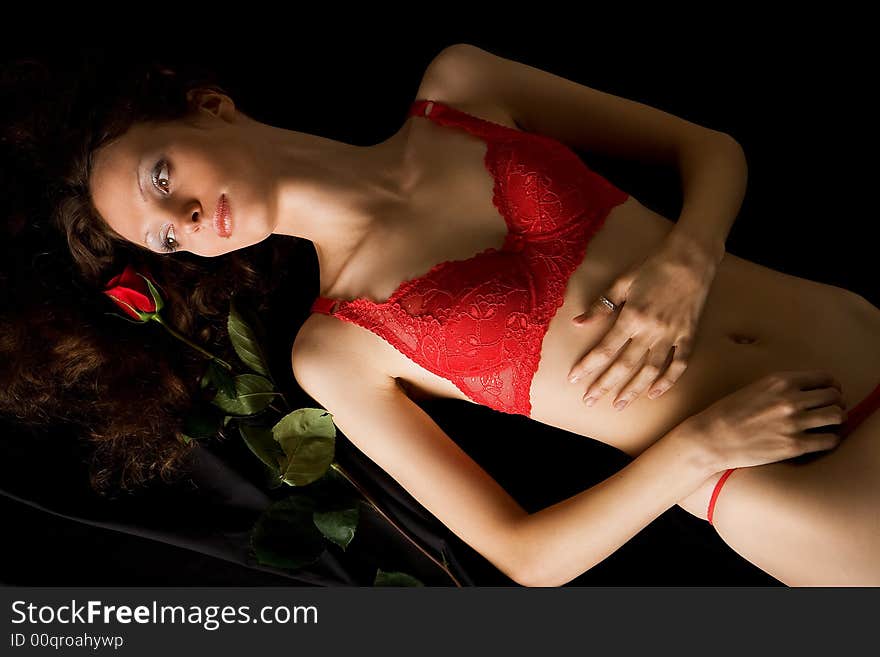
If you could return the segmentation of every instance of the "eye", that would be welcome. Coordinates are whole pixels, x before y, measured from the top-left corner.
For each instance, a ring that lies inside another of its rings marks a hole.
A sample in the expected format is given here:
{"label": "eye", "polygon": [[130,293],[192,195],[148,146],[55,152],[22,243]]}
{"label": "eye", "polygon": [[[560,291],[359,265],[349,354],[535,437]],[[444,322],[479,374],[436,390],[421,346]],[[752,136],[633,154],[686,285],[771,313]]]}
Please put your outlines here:
{"label": "eye", "polygon": [[[169,227],[161,241],[161,247],[164,252],[172,252],[176,251],[179,247],[177,241],[174,236],[174,226],[169,224]],[[173,246],[168,244],[169,240],[173,242]]]}
{"label": "eye", "polygon": [[169,192],[170,181],[168,177],[168,169],[167,162],[161,159],[154,167],[151,175],[154,186],[164,194]]}

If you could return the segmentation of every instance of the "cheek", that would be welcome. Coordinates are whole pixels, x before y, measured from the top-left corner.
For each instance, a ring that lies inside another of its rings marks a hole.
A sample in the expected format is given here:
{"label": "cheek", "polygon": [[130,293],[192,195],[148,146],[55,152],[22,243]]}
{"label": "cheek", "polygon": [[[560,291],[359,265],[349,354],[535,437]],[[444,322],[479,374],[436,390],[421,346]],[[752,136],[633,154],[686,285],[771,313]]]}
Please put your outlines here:
{"label": "cheek", "polygon": [[[273,194],[271,187],[272,176],[265,168],[265,158],[256,157],[241,145],[228,144],[221,148],[215,148],[212,157],[210,178],[211,194],[225,193],[228,198],[233,221],[233,232],[230,239],[233,244],[227,244],[221,239],[221,244],[215,245],[216,255],[255,244],[267,238],[274,230],[275,216]],[[217,198],[213,198],[208,202],[215,203]]]}
{"label": "cheek", "polygon": [[241,238],[252,242],[259,241],[272,232],[275,220],[275,210],[274,193],[270,187],[269,178],[256,169],[243,167],[237,172],[241,174],[229,180],[228,193],[233,218],[241,232],[239,234]]}

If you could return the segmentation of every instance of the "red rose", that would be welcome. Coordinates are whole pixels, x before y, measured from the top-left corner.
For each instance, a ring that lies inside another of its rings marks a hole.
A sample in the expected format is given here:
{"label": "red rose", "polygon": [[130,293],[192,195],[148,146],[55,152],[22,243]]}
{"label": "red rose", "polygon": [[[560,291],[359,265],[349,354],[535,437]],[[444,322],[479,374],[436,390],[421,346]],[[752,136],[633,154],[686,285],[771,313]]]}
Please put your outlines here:
{"label": "red rose", "polygon": [[161,310],[164,304],[151,277],[137,272],[130,263],[124,271],[111,279],[103,292],[109,297],[129,316],[136,320],[144,322],[149,320]]}
{"label": "red rose", "polygon": [[160,313],[165,304],[151,275],[138,272],[129,264],[122,273],[112,278],[107,284],[103,293],[109,297],[130,317],[139,323],[144,323],[154,320],[160,324],[176,338],[182,341],[205,356],[217,362],[228,370],[233,369],[228,363],[214,356],[209,352],[186,337],[165,322]]}

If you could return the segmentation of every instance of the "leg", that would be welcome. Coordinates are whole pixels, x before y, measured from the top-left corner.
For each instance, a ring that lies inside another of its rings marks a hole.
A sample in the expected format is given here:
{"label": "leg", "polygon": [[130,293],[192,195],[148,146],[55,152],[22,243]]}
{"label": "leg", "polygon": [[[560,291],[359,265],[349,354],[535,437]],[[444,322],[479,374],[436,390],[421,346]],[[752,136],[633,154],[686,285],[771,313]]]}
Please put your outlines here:
{"label": "leg", "polygon": [[838,447],[805,464],[783,462],[735,470],[727,480],[716,502],[713,525],[728,545],[746,559],[789,586],[853,585],[858,586],[880,586],[880,412],[875,412],[844,439]]}

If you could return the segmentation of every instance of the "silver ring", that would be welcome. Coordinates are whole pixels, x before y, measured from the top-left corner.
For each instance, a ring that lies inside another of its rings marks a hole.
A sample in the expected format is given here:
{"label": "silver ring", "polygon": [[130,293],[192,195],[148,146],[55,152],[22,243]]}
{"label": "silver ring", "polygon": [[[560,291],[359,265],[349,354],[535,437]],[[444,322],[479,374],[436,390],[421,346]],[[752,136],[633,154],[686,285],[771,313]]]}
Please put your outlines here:
{"label": "silver ring", "polygon": [[617,308],[617,305],[609,299],[603,295],[600,295],[599,299],[611,312],[615,312]]}

